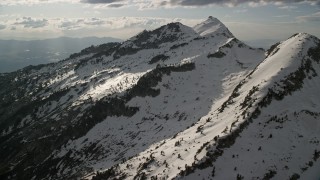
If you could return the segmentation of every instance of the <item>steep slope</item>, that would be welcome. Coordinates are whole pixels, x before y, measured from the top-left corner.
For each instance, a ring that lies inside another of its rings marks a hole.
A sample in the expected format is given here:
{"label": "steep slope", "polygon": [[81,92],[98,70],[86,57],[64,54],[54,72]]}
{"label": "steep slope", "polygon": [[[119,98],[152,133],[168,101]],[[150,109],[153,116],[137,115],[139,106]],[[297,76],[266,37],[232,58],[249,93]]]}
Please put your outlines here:
{"label": "steep slope", "polygon": [[155,179],[162,178],[169,179],[173,178],[184,179],[266,179],[274,178],[279,179],[296,179],[300,177],[304,179],[319,179],[319,159],[320,155],[319,134],[320,100],[317,93],[319,89],[320,57],[320,40],[308,34],[300,33],[272,47],[268,52],[268,57],[243,79],[226,98],[222,98],[223,103],[214,102],[212,108],[194,124],[184,131],[177,134],[171,138],[152,145],[146,150],[135,157],[94,176],[93,179],[119,178],[136,179]]}
{"label": "steep slope", "polygon": [[[210,36],[203,36],[191,28],[178,23],[171,23],[152,31],[145,31],[122,43],[110,43],[87,48],[65,60],[47,65],[31,66],[13,73],[1,74],[0,79],[1,88],[0,93],[1,102],[0,119],[0,174],[2,179],[63,179],[78,178],[88,173],[108,168],[142,152],[148,149],[151,145],[169,138],[191,126],[224,102],[227,96],[231,94],[233,89],[264,57],[264,51],[257,49],[250,48],[235,38],[212,30]],[[205,27],[209,30],[210,26]]]}
{"label": "steep slope", "polygon": [[[275,46],[270,51],[268,58],[259,65],[240,85],[238,89],[234,92],[240,95],[229,99],[235,104],[228,104],[221,114],[227,113],[229,108],[233,109],[240,113],[246,123],[240,125],[238,129],[233,132],[220,142],[218,141],[217,149],[222,150],[220,155],[212,159],[215,172],[215,178],[231,178],[242,177],[250,179],[267,179],[271,178],[280,179],[288,179],[301,176],[301,179],[316,179],[320,176],[319,171],[314,170],[319,168],[318,158],[320,154],[319,138],[320,136],[318,129],[320,125],[319,118],[319,108],[320,103],[316,93],[319,88],[319,56],[320,40],[307,34],[300,33],[281,43]],[[192,175],[186,178],[191,179],[199,174],[209,178],[212,174],[213,166],[200,171],[198,170]]]}
{"label": "steep slope", "polygon": [[209,18],[205,21],[200,23],[193,27],[193,28],[199,35],[204,36],[218,35],[222,34],[231,38],[231,37],[235,37],[232,34],[225,25],[216,18],[209,16]]}

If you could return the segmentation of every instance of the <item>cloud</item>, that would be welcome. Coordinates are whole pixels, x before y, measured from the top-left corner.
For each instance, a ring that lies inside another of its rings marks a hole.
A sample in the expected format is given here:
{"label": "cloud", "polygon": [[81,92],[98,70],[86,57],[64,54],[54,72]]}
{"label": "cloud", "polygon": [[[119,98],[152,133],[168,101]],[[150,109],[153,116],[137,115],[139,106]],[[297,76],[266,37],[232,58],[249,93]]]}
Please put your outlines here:
{"label": "cloud", "polygon": [[299,8],[296,6],[280,6],[279,9],[291,10]]}
{"label": "cloud", "polygon": [[152,9],[160,7],[165,7],[169,8],[176,7],[192,7],[212,5],[216,5],[232,7],[247,3],[253,7],[266,5],[271,3],[276,5],[285,7],[286,4],[301,3],[308,3],[314,5],[320,5],[320,0],[0,0],[0,6],[2,5],[6,6],[11,5],[32,5],[50,3],[79,3],[95,5],[105,5],[104,8],[118,8],[126,6],[134,6],[140,9]]}
{"label": "cloud", "polygon": [[105,23],[104,20],[103,20],[99,18],[89,18],[91,19],[86,19],[83,23],[86,25],[91,25],[96,26],[101,25]]}
{"label": "cloud", "polygon": [[77,3],[80,1],[78,0],[1,0],[0,3],[0,5],[7,6],[24,5],[32,5],[41,4],[56,3],[60,3],[62,2],[67,3],[65,2],[70,3]]}
{"label": "cloud", "polygon": [[137,6],[140,9],[152,9],[160,7],[165,7],[169,8],[176,7],[192,7],[212,5],[216,5],[232,7],[239,6],[237,5],[248,3],[252,7],[261,6],[269,4],[274,4],[280,6],[284,9],[294,9],[296,6],[286,6],[287,4],[300,3],[308,3],[313,5],[320,4],[320,0],[151,0],[96,0],[79,0],[83,3],[94,4],[107,4],[110,6],[102,6],[108,8],[117,8],[122,7],[125,5]]}
{"label": "cloud", "polygon": [[[178,21],[183,22],[192,22],[196,20],[169,18],[143,17],[110,17],[100,18],[96,17],[90,18],[49,18],[43,19],[32,17],[12,17],[5,22],[7,23],[2,23],[7,30],[12,30],[30,32],[39,32],[50,31],[60,32],[73,31],[86,30],[101,29],[107,32],[110,30],[115,30],[135,28],[138,29],[153,29],[165,24]],[[4,29],[2,25],[0,28]]]}
{"label": "cloud", "polygon": [[[150,30],[155,29],[163,25],[167,24],[171,22],[180,22],[186,25],[193,26],[198,23],[202,21],[198,19],[186,19],[168,18],[146,17],[106,17],[104,18],[61,18],[49,19],[50,26],[46,27],[45,32],[55,32],[55,34],[59,34],[62,36],[82,37],[89,36],[108,36],[120,38],[125,39],[129,38],[145,29]],[[28,29],[34,32],[36,30]]]}
{"label": "cloud", "polygon": [[16,20],[18,21],[13,24],[14,25],[21,25],[26,28],[39,28],[44,27],[48,25],[48,20],[46,19],[34,19],[30,17],[22,17],[24,18],[19,18]]}
{"label": "cloud", "polygon": [[244,3],[248,3],[252,6],[265,5],[269,3],[273,3],[277,5],[293,3],[301,3],[305,2],[310,3],[314,5],[316,4],[320,4],[320,0],[169,0],[171,1],[166,1],[166,5],[168,4],[176,6],[197,6],[216,5],[220,5],[233,7]]}
{"label": "cloud", "polygon": [[109,4],[108,7],[111,8],[118,8],[124,6],[126,4]]}
{"label": "cloud", "polygon": [[109,4],[98,4],[94,5],[94,9],[103,9],[118,8],[124,7],[128,4],[113,3]]}
{"label": "cloud", "polygon": [[97,18],[78,18],[76,19],[64,19],[59,22],[58,27],[63,30],[74,30],[86,28],[89,28],[93,26],[100,26],[106,23],[103,19]]}
{"label": "cloud", "polygon": [[108,21],[109,26],[108,27],[113,29],[130,28],[152,28],[156,27],[169,23],[170,20],[169,19],[161,18],[157,18],[139,17],[123,17],[119,18],[108,18],[107,23]]}
{"label": "cloud", "polygon": [[0,24],[0,30],[2,30],[6,28],[6,25],[4,25]]}
{"label": "cloud", "polygon": [[97,4],[109,4],[114,3],[117,2],[115,3],[120,2],[124,0],[81,0],[82,3]]}
{"label": "cloud", "polygon": [[143,17],[110,17],[106,18],[67,18],[61,19],[54,21],[49,21],[54,24],[53,27],[57,27],[61,30],[66,31],[73,31],[83,29],[102,29],[106,31],[113,30],[128,29],[141,29],[139,30],[148,29],[154,29],[171,22],[177,22],[177,21],[188,24],[193,25],[199,22],[199,20],[180,19],[172,18],[163,18]]}
{"label": "cloud", "polygon": [[76,22],[78,21],[67,20],[65,20],[61,22],[58,26],[60,29],[65,30],[72,30],[79,29],[81,26],[79,24],[80,21]]}
{"label": "cloud", "polygon": [[296,19],[301,22],[320,22],[320,11],[318,12],[310,15],[302,16],[298,16]]}
{"label": "cloud", "polygon": [[278,16],[274,16],[272,17],[278,18],[282,18],[289,17],[289,15],[276,15]]}

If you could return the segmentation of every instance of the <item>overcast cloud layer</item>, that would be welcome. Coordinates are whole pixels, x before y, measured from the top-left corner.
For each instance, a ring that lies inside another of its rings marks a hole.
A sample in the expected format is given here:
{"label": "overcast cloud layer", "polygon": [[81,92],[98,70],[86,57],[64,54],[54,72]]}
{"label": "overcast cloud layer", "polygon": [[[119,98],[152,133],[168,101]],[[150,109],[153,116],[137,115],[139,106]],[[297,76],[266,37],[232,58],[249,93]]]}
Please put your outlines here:
{"label": "overcast cloud layer", "polygon": [[277,5],[281,5],[291,3],[309,3],[313,5],[320,5],[320,0],[155,0],[151,1],[145,0],[81,0],[82,3],[97,4],[104,4],[117,3],[121,2],[125,4],[129,4],[142,6],[146,7],[167,6],[199,6],[214,5],[231,6],[229,7],[236,6],[242,4],[247,3],[252,6],[267,5],[265,4],[272,3]]}
{"label": "overcast cloud layer", "polygon": [[320,0],[1,0],[0,5],[16,5],[23,4],[30,5],[44,3],[55,3],[59,2],[72,3],[100,4],[110,4],[109,8],[110,7],[115,8],[121,7],[125,5],[130,5],[142,7],[156,7],[163,6],[161,7],[188,6],[198,6],[215,5],[232,6],[236,6],[242,4],[247,3],[252,6],[265,5],[269,3],[273,3],[279,5],[291,3],[309,3],[313,5],[320,5]]}
{"label": "overcast cloud layer", "polygon": [[269,3],[273,3],[281,5],[281,4],[292,3],[304,3],[302,2],[314,4],[320,4],[320,0],[156,0],[150,1],[136,0],[82,0],[80,1],[84,3],[99,4],[106,4],[117,2],[124,2],[124,1],[128,3],[149,3],[153,2],[154,4],[163,5],[169,5],[190,6],[194,6],[215,5],[221,5],[236,6],[240,4],[247,3],[248,3],[252,5],[261,5]]}
{"label": "overcast cloud layer", "polygon": [[219,5],[236,6],[243,3],[248,3],[253,6],[258,5],[264,5],[268,3],[274,3],[278,5],[280,5],[288,3],[300,3],[305,2],[313,4],[320,4],[320,0],[171,0],[166,2],[172,5],[189,6],[195,6],[214,5]]}

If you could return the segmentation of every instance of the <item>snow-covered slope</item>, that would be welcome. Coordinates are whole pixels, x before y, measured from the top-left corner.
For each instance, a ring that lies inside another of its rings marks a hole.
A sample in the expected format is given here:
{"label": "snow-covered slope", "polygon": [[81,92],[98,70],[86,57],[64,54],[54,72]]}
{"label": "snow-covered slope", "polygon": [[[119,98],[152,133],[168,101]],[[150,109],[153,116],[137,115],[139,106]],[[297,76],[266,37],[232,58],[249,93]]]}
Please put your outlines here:
{"label": "snow-covered slope", "polygon": [[221,104],[216,102],[208,113],[186,130],[170,138],[153,145],[137,156],[121,164],[115,166],[103,173],[97,175],[94,179],[112,177],[132,179],[139,178],[154,178],[203,179],[269,179],[273,177],[277,179],[293,179],[299,176],[314,179],[319,178],[319,163],[318,159],[320,155],[319,137],[320,117],[319,109],[320,103],[317,93],[319,86],[320,61],[319,56],[320,41],[315,37],[302,33],[296,35],[274,47],[269,52],[268,57],[239,83],[228,98]]}
{"label": "snow-covered slope", "polygon": [[[196,179],[200,176],[206,178],[211,175],[213,165],[219,179],[234,177],[240,172],[242,176],[251,177],[260,176],[261,170],[270,170],[269,165],[282,157],[272,143],[263,143],[251,135],[258,132],[249,129],[260,128],[262,135],[266,138],[273,129],[263,124],[269,116],[285,116],[284,113],[299,113],[299,117],[309,120],[307,124],[317,123],[308,114],[317,117],[318,100],[315,92],[319,87],[310,85],[317,82],[319,55],[319,39],[306,34],[298,34],[286,41],[272,47],[266,54],[263,50],[251,48],[235,38],[219,20],[211,17],[193,28],[177,23],[171,23],[151,31],[144,31],[122,43],[110,43],[87,48],[58,63],[26,68],[13,73],[0,75],[0,106],[0,177],[4,179],[64,179],[91,178],[95,179],[122,178],[130,179],[139,178],[185,178]],[[251,176],[249,172],[240,169],[241,162],[251,163],[250,159],[245,158],[247,151],[243,151],[244,156],[238,155],[244,160],[237,162],[233,162],[225,152],[235,153],[241,150],[238,141],[246,147],[259,142],[266,145],[261,151],[267,153],[275,153],[269,156],[275,160],[257,164],[252,164],[252,168],[261,167]],[[301,143],[292,144],[299,149],[293,156],[300,155],[299,163],[311,156],[300,154],[301,144],[314,136],[313,141],[317,142],[317,125],[313,125],[313,130],[309,132],[294,130],[303,136]],[[292,106],[289,110],[272,105],[275,103],[286,103],[286,98],[297,92],[296,83],[304,96],[299,101],[304,102],[307,108],[301,108],[295,99],[288,101]],[[283,128],[283,139],[296,137],[289,133],[292,127],[304,125],[290,119],[288,128]],[[228,163],[239,163],[239,171],[224,172]],[[305,174],[306,177],[316,176],[315,170],[309,167]],[[317,143],[309,144],[309,151],[319,150]],[[280,177],[288,177],[281,171],[276,174]],[[280,143],[288,149],[291,144]],[[259,121],[262,126],[255,126]]]}
{"label": "snow-covered slope", "polygon": [[210,158],[210,152],[205,159],[211,159],[210,163],[212,167],[207,166],[201,170],[196,170],[189,176],[184,177],[184,179],[191,179],[199,175],[205,178],[212,177],[212,172],[215,168],[214,178],[221,179],[230,179],[243,177],[245,179],[294,179],[299,176],[303,179],[317,179],[320,177],[319,170],[319,140],[320,134],[318,130],[320,126],[320,116],[319,112],[320,100],[317,96],[320,80],[318,75],[320,72],[319,56],[320,40],[307,34],[300,33],[281,43],[272,50],[271,54],[245,79],[239,84],[238,88],[233,92],[240,95],[231,97],[224,109],[220,108],[218,114],[220,116],[231,111],[235,112],[232,118],[235,122],[239,120],[244,122],[228,135],[221,141],[217,141],[216,146],[211,146],[208,152],[212,151],[215,152],[220,151],[219,155]]}

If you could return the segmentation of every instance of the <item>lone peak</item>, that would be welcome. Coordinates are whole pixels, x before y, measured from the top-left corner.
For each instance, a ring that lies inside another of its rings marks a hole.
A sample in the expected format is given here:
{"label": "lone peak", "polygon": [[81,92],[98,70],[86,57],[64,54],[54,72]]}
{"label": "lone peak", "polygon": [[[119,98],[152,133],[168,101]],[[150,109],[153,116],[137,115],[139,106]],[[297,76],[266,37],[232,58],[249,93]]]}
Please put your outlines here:
{"label": "lone peak", "polygon": [[222,34],[229,37],[234,37],[232,34],[224,24],[218,19],[212,16],[209,16],[206,20],[200,23],[193,27],[193,28],[199,35],[204,36],[209,36],[213,35]]}

